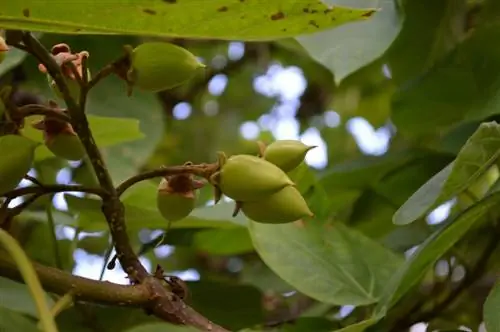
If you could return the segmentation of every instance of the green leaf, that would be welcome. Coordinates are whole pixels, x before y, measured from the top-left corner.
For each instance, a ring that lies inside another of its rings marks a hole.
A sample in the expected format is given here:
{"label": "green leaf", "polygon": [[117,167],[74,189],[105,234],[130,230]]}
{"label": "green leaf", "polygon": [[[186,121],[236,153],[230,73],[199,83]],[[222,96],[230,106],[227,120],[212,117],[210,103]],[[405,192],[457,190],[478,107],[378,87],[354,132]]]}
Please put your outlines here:
{"label": "green leaf", "polygon": [[379,317],[375,317],[356,323],[343,328],[335,331],[336,332],[362,332],[366,330],[369,327],[375,324],[379,319],[380,321],[381,316]]}
{"label": "green leaf", "polygon": [[406,0],[403,7],[404,15],[404,21],[400,32],[392,44],[382,56],[344,79],[337,90],[333,102],[333,108],[342,115],[350,116],[361,116],[367,119],[373,126],[377,127],[386,124],[392,110],[391,101],[394,93],[400,85],[406,85],[427,70],[449,52],[463,38],[463,21],[465,13],[464,6],[466,0],[445,0],[441,1],[425,0]]}
{"label": "green leaf", "polygon": [[344,25],[340,27],[309,35],[297,37],[297,39],[317,61],[323,64],[334,73],[336,81],[339,82],[348,75],[370,62],[381,56],[391,44],[398,34],[400,28],[400,24],[394,1],[392,0],[375,1],[371,0],[327,0],[326,3],[333,5],[346,5],[356,7],[363,7],[368,6],[375,7],[381,7],[380,11],[373,15],[372,19],[364,22],[358,22]]}
{"label": "green leaf", "polygon": [[139,120],[128,118],[106,117],[91,115],[88,116],[89,125],[95,139],[96,143],[99,147],[104,147],[111,146],[144,138],[144,134],[140,131],[139,124]]}
{"label": "green leaf", "polygon": [[167,323],[149,323],[141,325],[125,330],[124,332],[166,332],[164,331],[173,332],[197,332],[198,329],[188,326],[184,326],[174,325]]}
{"label": "green leaf", "polygon": [[225,229],[215,229],[205,230],[198,232],[194,235],[194,247],[198,250],[214,255],[235,255],[253,252],[254,248],[247,228],[241,227]]}
{"label": "green leaf", "polygon": [[[500,100],[498,92],[500,83],[496,74],[500,68],[500,47],[495,42],[500,36],[500,23],[493,21],[484,20],[473,32],[471,36],[465,39],[454,51],[428,71],[425,75],[401,90],[394,97],[392,118],[398,129],[407,134],[415,135],[429,133],[465,121],[471,121],[480,120],[491,115],[499,113],[499,106]],[[489,12],[486,7],[483,12]]]}
{"label": "green leaf", "polygon": [[[93,115],[88,115],[89,126],[92,131],[95,141],[99,148],[103,148],[144,138],[143,134],[139,128],[139,120],[135,119],[120,118],[114,117],[105,117]],[[31,126],[27,124],[22,131],[23,135],[37,142],[44,143],[43,132],[35,129]],[[54,154],[44,146],[39,148],[44,151],[37,151],[36,161],[40,161],[54,156]],[[25,119],[29,123],[42,119],[42,116],[32,116]]]}
{"label": "green leaf", "polygon": [[15,188],[31,168],[33,163],[35,150],[39,144],[28,138],[18,135],[7,135],[0,137],[0,154],[4,156],[4,157],[0,159],[0,194]]}
{"label": "green leaf", "polygon": [[[25,284],[20,283],[1,277],[0,278],[0,307],[6,308],[13,311],[20,313],[26,314],[33,317],[38,317],[38,313],[34,302],[31,294],[28,288]],[[47,294],[46,299],[48,305],[51,306],[55,303],[53,301]]]}
{"label": "green leaf", "polygon": [[500,332],[500,321],[499,317],[500,307],[500,282],[497,282],[493,289],[490,292],[484,304],[483,313],[484,320],[486,328],[488,332]]}
{"label": "green leaf", "polygon": [[[130,308],[124,307],[99,305],[88,303],[83,303],[79,306],[83,308],[72,307],[61,312],[56,318],[56,322],[61,332],[91,332],[95,331],[112,332],[119,332],[127,330],[140,325],[152,323],[161,323],[161,320],[152,315],[147,315],[144,311],[139,308]],[[91,321],[81,316],[84,309],[86,313],[92,312]]]}
{"label": "green leaf", "polygon": [[6,73],[18,65],[26,58],[27,54],[27,53],[18,49],[12,48],[7,52],[5,59],[0,64],[0,76],[4,75]]}
{"label": "green leaf", "polygon": [[491,208],[495,207],[500,201],[500,194],[494,194],[475,204],[456,217],[446,225],[442,227],[426,240],[412,256],[399,269],[389,282],[380,301],[377,306],[375,312],[383,314],[421,279],[431,266],[457,242],[467,233],[469,229],[485,216]]}
{"label": "green leaf", "polygon": [[416,220],[429,211],[432,210],[432,207],[438,205],[438,199],[443,189],[444,184],[450,175],[454,166],[454,162],[452,162],[430,179],[411,196],[396,212],[393,217],[393,223],[399,225],[404,225],[409,224]]}
{"label": "green leaf", "polygon": [[18,2],[4,8],[0,16],[0,25],[6,29],[17,29],[58,33],[83,34],[127,34],[172,37],[253,40],[267,40],[288,37],[337,26],[353,21],[369,18],[373,13],[373,9],[356,9],[338,6],[331,8],[318,1],[284,2],[276,0],[261,2],[215,0],[205,3],[201,7],[198,0],[138,1],[139,0],[120,2],[120,6],[111,6],[107,3],[96,1],[89,3],[62,3],[57,6],[48,6],[36,1]]}
{"label": "green leaf", "polygon": [[338,327],[338,323],[322,317],[304,317],[296,319],[293,323],[284,324],[280,331],[285,332],[308,332],[312,331],[317,332],[329,332]]}
{"label": "green leaf", "polygon": [[[19,331],[28,332],[39,332],[36,321],[9,309],[5,308],[0,308],[0,331],[5,332],[15,332]],[[1,301],[4,301],[3,297]]]}
{"label": "green leaf", "polygon": [[455,161],[450,164],[433,177],[410,197],[398,210],[394,215],[393,219],[394,223],[400,225],[407,224],[412,222],[431,210],[435,207],[467,189],[472,183],[487,171],[496,161],[500,155],[500,126],[495,122],[482,123],[474,134],[470,137],[459,153]]}
{"label": "green leaf", "polygon": [[364,305],[377,302],[387,279],[392,275],[402,261],[401,257],[394,254],[360,233],[349,228],[340,223],[330,224],[315,220],[310,222],[299,224],[268,225],[251,222],[249,228],[255,248],[265,263],[284,280],[301,292],[322,302],[340,305]]}
{"label": "green leaf", "polygon": [[240,273],[240,282],[243,284],[249,284],[255,286],[263,292],[267,292],[271,291],[277,293],[285,293],[289,292],[294,291],[293,287],[288,284],[275,273],[266,265],[261,261],[260,260],[253,262],[245,262],[242,269]]}
{"label": "green leaf", "polygon": [[321,177],[321,182],[327,193],[332,189],[341,187],[346,188],[358,188],[363,189],[374,184],[393,169],[400,167],[418,157],[417,153],[410,151],[402,151],[400,152],[392,152],[379,157],[369,156],[364,156],[353,161],[349,161],[335,165],[327,170]]}
{"label": "green leaf", "polygon": [[195,282],[186,282],[190,292],[190,298],[189,302],[193,308],[211,320],[233,331],[249,326],[252,326],[260,323],[264,320],[262,304],[262,293],[254,287],[247,285],[238,285],[225,282],[203,281],[197,281]]}
{"label": "green leaf", "polygon": [[[57,267],[53,243],[52,232],[47,222],[43,223],[39,223],[35,224],[26,237],[26,243],[23,248],[30,259],[31,259],[46,266]],[[57,240],[57,246],[62,269],[71,271],[74,263],[73,254],[71,250],[71,240],[65,239]],[[47,219],[47,215],[45,213],[45,220]]]}

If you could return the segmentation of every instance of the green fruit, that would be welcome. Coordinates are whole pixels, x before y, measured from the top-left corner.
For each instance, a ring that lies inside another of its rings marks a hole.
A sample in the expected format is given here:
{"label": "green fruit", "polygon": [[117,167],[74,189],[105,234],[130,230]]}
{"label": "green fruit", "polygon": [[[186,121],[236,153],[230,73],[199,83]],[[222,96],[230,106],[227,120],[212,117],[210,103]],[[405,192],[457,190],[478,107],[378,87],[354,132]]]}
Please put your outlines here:
{"label": "green fruit", "polygon": [[49,150],[55,155],[62,158],[72,161],[78,161],[82,159],[85,155],[85,150],[78,136],[74,134],[64,133],[64,132],[50,137],[50,139],[46,140],[46,145]]}
{"label": "green fruit", "polygon": [[167,221],[172,222],[186,218],[193,210],[196,204],[196,194],[192,191],[188,193],[173,193],[162,190],[164,188],[168,186],[167,180],[163,179],[160,184],[157,195],[157,207],[160,213]]}
{"label": "green fruit", "polygon": [[309,146],[299,141],[295,140],[279,140],[274,142],[267,146],[264,152],[263,158],[268,161],[272,163],[280,168],[285,172],[290,172],[301,164],[304,159],[308,151],[309,151],[317,146]]}
{"label": "green fruit", "polygon": [[0,155],[4,156],[4,158],[0,158],[0,194],[15,189],[19,183],[31,168],[34,158],[35,149],[38,145],[38,143],[19,135],[6,135],[1,137],[0,138]]}
{"label": "green fruit", "polygon": [[131,66],[127,73],[127,78],[132,85],[144,90],[155,92],[175,88],[189,81],[195,74],[197,69],[206,67],[201,64],[194,55],[185,49],[176,45],[164,42],[148,42],[140,45],[133,50],[131,54]]}
{"label": "green fruit", "polygon": [[248,218],[261,223],[267,223],[276,224],[293,222],[305,217],[312,217],[313,215],[304,199],[298,190],[293,186],[287,186],[278,192],[262,199],[258,201],[246,202],[241,203],[241,210]]}
{"label": "green fruit", "polygon": [[219,175],[218,186],[225,195],[237,201],[255,201],[277,192],[287,186],[294,184],[290,178],[279,168],[273,164],[263,159],[249,155],[234,155],[227,159],[227,160],[221,168]]}

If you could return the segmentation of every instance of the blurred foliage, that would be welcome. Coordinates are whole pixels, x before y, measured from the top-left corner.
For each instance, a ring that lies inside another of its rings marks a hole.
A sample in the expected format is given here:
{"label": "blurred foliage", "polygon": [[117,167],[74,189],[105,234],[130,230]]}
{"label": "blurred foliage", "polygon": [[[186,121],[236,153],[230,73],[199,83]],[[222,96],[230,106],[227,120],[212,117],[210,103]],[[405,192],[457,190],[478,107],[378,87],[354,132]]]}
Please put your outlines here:
{"label": "blurred foliage", "polygon": [[[215,161],[216,152],[256,154],[256,140],[267,142],[290,137],[319,147],[311,151],[305,164],[291,174],[315,215],[312,220],[284,225],[265,225],[249,221],[243,216],[231,217],[235,202],[224,201],[212,206],[213,192],[209,186],[201,190],[197,208],[188,218],[175,223],[165,236],[167,225],[156,208],[156,180],[146,181],[133,186],[123,196],[131,244],[153,267],[159,264],[167,271],[182,276],[193,270],[188,303],[209,318],[233,331],[377,331],[401,332],[420,322],[429,323],[428,331],[455,331],[462,325],[476,332],[483,321],[490,332],[499,331],[498,237],[500,233],[500,155],[499,68],[500,6],[497,0],[390,0],[324,1],[330,5],[357,7],[359,11],[308,12],[327,5],[310,1],[300,10],[293,1],[271,1],[245,6],[221,0],[175,16],[171,29],[143,18],[109,17],[109,4],[95,7],[100,16],[76,15],[74,25],[68,25],[67,18],[83,10],[82,3],[50,5],[30,0],[32,21],[8,20],[9,12],[0,14],[0,28],[34,28],[47,48],[64,41],[75,51],[88,50],[92,74],[122,54],[124,45],[159,39],[174,42],[199,56],[209,69],[182,87],[154,94],[137,91],[127,98],[124,82],[113,76],[106,78],[89,96],[87,111],[93,132],[116,185],[134,174],[161,166]],[[67,210],[58,204],[52,213],[58,239],[55,247],[47,214],[50,198],[41,198],[15,219],[10,230],[33,261],[70,271],[99,256],[99,270],[111,239],[98,200],[66,193],[56,200],[66,202]],[[188,328],[173,327],[139,310],[82,303],[63,312],[56,318],[60,331],[112,331],[117,332],[192,331]],[[19,105],[44,102],[55,98],[34,59],[15,49],[0,66],[0,84],[14,86],[14,101]],[[0,277],[0,331],[35,331],[37,314],[26,286]],[[37,150],[33,176],[44,183],[97,183],[88,162],[68,163],[42,148]],[[315,34],[303,17],[314,14],[326,23],[325,15],[341,15],[335,24],[331,19]],[[266,17],[277,9],[291,15],[273,26]],[[358,21],[361,8],[382,7],[368,19]],[[42,136],[29,128],[30,117],[23,133],[41,142]],[[55,14],[69,12],[62,25],[51,24]],[[23,13],[19,3],[7,7],[16,18]],[[105,24],[122,34],[104,34]],[[131,7],[128,1],[119,11],[128,15]],[[212,9],[225,7],[226,2],[235,6],[226,12]],[[86,30],[72,31],[85,23]],[[248,24],[252,17],[263,22]],[[237,15],[250,15],[240,22]],[[127,31],[119,24],[130,23]]]}

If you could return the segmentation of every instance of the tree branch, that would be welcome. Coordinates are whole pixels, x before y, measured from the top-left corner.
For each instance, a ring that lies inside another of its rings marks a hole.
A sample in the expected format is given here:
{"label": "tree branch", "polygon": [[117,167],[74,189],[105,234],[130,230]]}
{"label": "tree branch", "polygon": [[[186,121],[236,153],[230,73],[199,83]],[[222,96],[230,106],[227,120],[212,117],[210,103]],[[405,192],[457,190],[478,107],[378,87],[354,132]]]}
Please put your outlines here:
{"label": "tree branch", "polygon": [[36,115],[43,115],[52,118],[60,120],[66,122],[70,122],[70,117],[63,112],[57,111],[50,107],[38,104],[30,104],[28,105],[22,106],[17,109],[17,113],[19,116],[26,117]]}
{"label": "tree branch", "polygon": [[[61,295],[73,290],[76,300],[93,302],[103,304],[126,306],[140,306],[150,301],[150,297],[149,290],[144,285],[135,285],[131,286],[99,281],[72,275],[55,268],[44,266],[38,263],[32,262],[39,278],[45,290]],[[23,282],[22,277],[13,261],[5,255],[0,255],[0,275],[7,278],[18,281]]]}
{"label": "tree branch", "polygon": [[36,186],[31,186],[19,188],[0,194],[0,197],[5,197],[11,199],[21,196],[32,194],[36,194],[41,195],[54,193],[65,192],[81,192],[85,193],[94,194],[102,197],[108,195],[105,191],[100,188],[95,188],[78,185],[71,185],[54,184],[50,185]]}
{"label": "tree branch", "polygon": [[119,196],[123,194],[128,188],[139,182],[150,179],[158,177],[162,177],[172,175],[187,173],[193,174],[201,177],[208,178],[218,168],[218,164],[214,163],[214,164],[187,165],[181,166],[174,166],[162,167],[158,169],[153,170],[141,173],[128,179],[119,185],[116,190]]}

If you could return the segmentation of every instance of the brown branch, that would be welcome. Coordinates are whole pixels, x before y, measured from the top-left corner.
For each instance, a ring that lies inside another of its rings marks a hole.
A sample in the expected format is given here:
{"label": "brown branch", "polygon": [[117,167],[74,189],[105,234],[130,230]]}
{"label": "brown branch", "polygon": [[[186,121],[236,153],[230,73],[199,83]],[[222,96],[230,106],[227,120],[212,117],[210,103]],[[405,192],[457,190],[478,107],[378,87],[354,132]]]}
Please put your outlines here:
{"label": "brown branch", "polygon": [[[85,105],[77,103],[72,97],[61,70],[47,49],[35,38],[29,33],[23,33],[23,41],[27,51],[38,59],[46,68],[58,87],[63,96],[71,118],[71,124],[78,135],[88,155],[100,185],[108,194],[102,197],[102,211],[107,221],[117,253],[118,260],[132,283],[139,283],[145,286],[150,292],[150,303],[145,307],[158,317],[175,324],[191,325],[203,331],[224,332],[228,330],[213,323],[189,307],[176,295],[163,286],[163,280],[157,279],[148,272],[141,263],[130,244],[125,222],[124,207],[122,203],[91,132],[85,112]],[[88,90],[82,88],[80,100],[85,102],[85,95]]]}
{"label": "brown branch", "polygon": [[[45,290],[51,292],[62,295],[70,291],[74,292],[76,300],[93,302],[103,304],[125,306],[141,306],[150,301],[150,294],[148,289],[143,285],[136,285],[132,286],[126,285],[120,285],[108,282],[98,281],[73,275],[55,268],[49,267],[33,262],[34,267],[41,282]],[[23,283],[23,279],[14,262],[3,253],[0,257],[0,275]]]}
{"label": "brown branch", "polygon": [[5,197],[11,199],[21,196],[32,194],[46,194],[64,192],[79,192],[93,194],[98,195],[102,197],[108,195],[105,191],[100,188],[94,188],[78,185],[71,185],[53,184],[51,185],[35,186],[31,186],[19,188],[4,193],[0,193],[0,197]]}
{"label": "brown branch", "polygon": [[199,165],[169,166],[141,173],[126,180],[118,186],[116,190],[118,195],[122,195],[128,188],[139,182],[150,179],[158,177],[162,177],[170,175],[175,175],[184,173],[188,173],[196,175],[201,177],[208,178],[214,173],[218,166],[218,164],[201,164]]}
{"label": "brown branch", "polygon": [[70,117],[65,113],[43,105],[35,104],[28,104],[18,108],[16,114],[24,118],[25,117],[36,115],[42,115],[67,122],[70,122]]}

